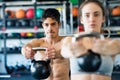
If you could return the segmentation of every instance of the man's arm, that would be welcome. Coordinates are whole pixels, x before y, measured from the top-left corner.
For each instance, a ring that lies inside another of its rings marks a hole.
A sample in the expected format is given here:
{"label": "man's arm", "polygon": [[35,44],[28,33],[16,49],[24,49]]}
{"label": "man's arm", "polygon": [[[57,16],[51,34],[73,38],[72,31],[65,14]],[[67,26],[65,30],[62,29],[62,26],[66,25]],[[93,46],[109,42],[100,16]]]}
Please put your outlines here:
{"label": "man's arm", "polygon": [[32,50],[33,47],[37,47],[40,46],[40,40],[38,39],[34,39],[32,40],[23,46],[21,50],[22,55],[28,59],[30,59],[34,57],[35,51]]}

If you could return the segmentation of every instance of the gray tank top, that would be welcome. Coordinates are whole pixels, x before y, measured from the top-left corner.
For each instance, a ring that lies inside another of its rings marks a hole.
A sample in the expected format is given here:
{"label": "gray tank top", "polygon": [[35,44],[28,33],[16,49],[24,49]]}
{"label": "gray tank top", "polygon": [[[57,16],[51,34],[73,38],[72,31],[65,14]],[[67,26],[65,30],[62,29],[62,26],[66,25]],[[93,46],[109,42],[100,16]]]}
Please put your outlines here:
{"label": "gray tank top", "polygon": [[70,60],[71,74],[83,74],[81,73],[86,74],[97,74],[111,76],[112,75],[113,67],[113,62],[112,57],[108,56],[105,56],[101,55],[101,59],[102,61],[100,67],[97,71],[93,72],[86,72],[82,71],[78,63],[76,58],[71,58]]}

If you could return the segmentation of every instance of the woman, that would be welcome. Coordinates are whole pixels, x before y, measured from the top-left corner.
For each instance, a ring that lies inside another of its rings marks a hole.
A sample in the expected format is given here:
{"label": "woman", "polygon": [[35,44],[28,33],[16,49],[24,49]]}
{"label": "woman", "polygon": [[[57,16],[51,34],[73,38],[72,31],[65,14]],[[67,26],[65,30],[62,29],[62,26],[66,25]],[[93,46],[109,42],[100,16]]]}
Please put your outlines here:
{"label": "woman", "polygon": [[[111,78],[113,67],[113,63],[114,55],[118,54],[120,51],[119,49],[120,45],[120,41],[116,40],[108,39],[109,38],[102,39],[98,38],[98,39],[94,37],[90,38],[91,37],[85,37],[80,39],[76,41],[73,41],[74,38],[68,37],[63,40],[62,51],[61,49],[62,56],[67,57],[65,58],[70,58],[71,72],[71,80],[111,80]],[[104,9],[102,5],[99,1],[95,0],[88,0],[84,2],[80,5],[79,12],[80,22],[83,24],[84,28],[85,31],[83,33],[79,33],[79,35],[89,34],[89,33],[93,32],[97,32],[102,34],[102,24],[104,23],[105,19],[105,14]],[[77,58],[75,57],[79,57],[86,54],[89,51],[87,50],[91,50],[96,53],[100,54],[102,64],[101,62],[101,64],[98,70],[97,70],[93,72],[89,72],[82,70],[82,69],[77,62]]]}

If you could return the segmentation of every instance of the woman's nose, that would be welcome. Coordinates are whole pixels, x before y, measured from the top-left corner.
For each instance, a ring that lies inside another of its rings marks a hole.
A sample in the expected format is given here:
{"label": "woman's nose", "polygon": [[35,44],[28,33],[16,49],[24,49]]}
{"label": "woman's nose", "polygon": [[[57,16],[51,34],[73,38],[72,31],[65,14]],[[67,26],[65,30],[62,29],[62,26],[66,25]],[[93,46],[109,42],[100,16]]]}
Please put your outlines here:
{"label": "woman's nose", "polygon": [[94,16],[90,16],[89,19],[91,22],[95,22],[95,17]]}

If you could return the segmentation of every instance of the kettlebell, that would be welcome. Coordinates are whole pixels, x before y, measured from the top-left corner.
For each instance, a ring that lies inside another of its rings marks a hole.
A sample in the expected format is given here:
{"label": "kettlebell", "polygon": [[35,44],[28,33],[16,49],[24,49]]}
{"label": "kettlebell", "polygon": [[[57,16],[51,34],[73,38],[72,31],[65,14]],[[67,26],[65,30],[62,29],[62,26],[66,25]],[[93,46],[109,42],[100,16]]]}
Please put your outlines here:
{"label": "kettlebell", "polygon": [[[31,62],[31,66],[30,71],[31,69],[31,74],[33,77],[34,78],[37,80],[44,79],[48,78],[51,72],[50,61],[50,59],[42,60],[37,60],[33,59]],[[32,48],[34,51],[46,51],[46,48],[42,47],[36,47]]]}
{"label": "kettlebell", "polygon": [[37,80],[44,79],[48,78],[51,72],[50,64],[49,66],[50,60],[49,59],[45,61],[41,60],[36,61],[35,59],[32,60],[31,69],[31,74],[33,77],[34,78]]}
{"label": "kettlebell", "polygon": [[89,72],[93,72],[98,70],[101,64],[101,56],[100,55],[96,53],[91,50],[87,50],[89,51],[84,55],[83,55],[78,58],[77,57],[77,61],[80,67],[83,71]]}
{"label": "kettlebell", "polygon": [[[101,65],[101,56],[97,53],[93,52],[92,50],[88,50],[87,53],[81,56],[77,57],[77,61],[79,66],[80,66],[81,70],[87,72],[94,72],[98,70]],[[91,37],[102,38],[100,39],[104,38],[103,35],[100,34],[96,32],[90,32],[92,33],[82,34],[76,35],[75,40],[79,40],[80,38],[87,37]]]}

